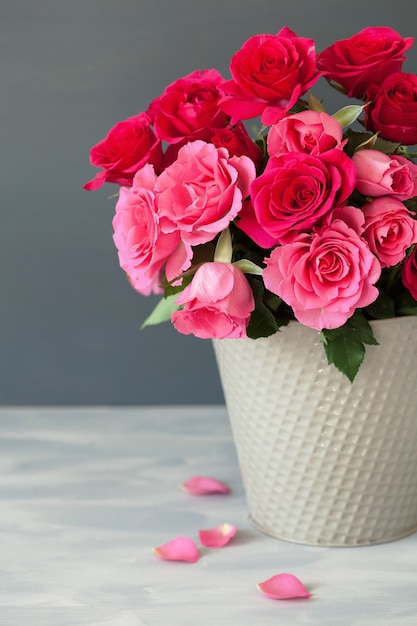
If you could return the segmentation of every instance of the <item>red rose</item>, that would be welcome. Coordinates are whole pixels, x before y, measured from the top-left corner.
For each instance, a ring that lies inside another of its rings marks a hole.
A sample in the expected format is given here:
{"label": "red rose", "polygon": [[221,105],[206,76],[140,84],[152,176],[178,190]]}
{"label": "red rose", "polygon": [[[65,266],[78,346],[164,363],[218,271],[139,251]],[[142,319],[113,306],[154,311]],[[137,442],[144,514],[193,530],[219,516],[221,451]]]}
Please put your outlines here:
{"label": "red rose", "polygon": [[369,86],[366,92],[366,99],[371,102],[365,109],[365,124],[367,129],[381,134],[383,138],[406,145],[413,145],[417,143],[417,75],[399,72],[388,77],[380,86],[374,84]]}
{"label": "red rose", "polygon": [[252,159],[258,169],[262,165],[264,158],[261,148],[251,139],[243,124],[240,121],[236,126],[217,130],[210,141],[218,148],[223,147],[227,149],[230,156],[247,156]]}
{"label": "red rose", "polygon": [[254,36],[247,40],[231,59],[230,69],[233,79],[223,83],[221,87],[225,94],[221,104],[226,113],[236,119],[247,119],[261,116],[261,120],[266,126],[276,123],[315,82],[320,77],[316,69],[316,57],[314,40],[300,37],[285,26],[277,35],[265,34]]}
{"label": "red rose", "polygon": [[160,139],[172,144],[189,140],[203,139],[208,142],[215,131],[228,125],[230,118],[220,109],[219,104],[221,96],[218,87],[224,80],[220,73],[214,69],[199,71],[195,71],[188,75],[175,81],[166,88],[162,95],[152,101],[147,112],[153,120],[156,134]]}
{"label": "red rose", "polygon": [[401,270],[402,281],[404,285],[409,291],[412,297],[417,301],[417,247],[415,247],[412,252],[410,256],[405,259],[403,264]]}
{"label": "red rose", "polygon": [[[299,233],[308,231],[318,224],[336,207],[344,204],[354,189],[356,180],[356,171],[352,161],[341,149],[335,148],[317,157],[302,153],[288,153],[278,157],[271,157],[263,173],[251,184],[251,195],[257,222],[276,243],[286,243],[294,239]],[[246,230],[247,234],[252,235]]]}
{"label": "red rose", "polygon": [[162,162],[162,149],[160,140],[156,137],[150,125],[150,119],[147,114],[141,113],[118,123],[108,132],[107,136],[93,147],[90,152],[90,161],[93,166],[104,168],[95,178],[84,185],[85,190],[96,190],[106,182],[127,186],[131,186],[134,175],[141,167],[147,163],[153,164],[157,170]]}
{"label": "red rose", "polygon": [[340,85],[346,90],[349,97],[362,98],[368,83],[380,84],[388,75],[401,70],[402,64],[405,59],[404,52],[412,46],[414,41],[412,37],[402,38],[400,34],[388,27],[368,27],[348,39],[338,41],[317,55],[317,66],[324,74],[328,81],[334,81]]}

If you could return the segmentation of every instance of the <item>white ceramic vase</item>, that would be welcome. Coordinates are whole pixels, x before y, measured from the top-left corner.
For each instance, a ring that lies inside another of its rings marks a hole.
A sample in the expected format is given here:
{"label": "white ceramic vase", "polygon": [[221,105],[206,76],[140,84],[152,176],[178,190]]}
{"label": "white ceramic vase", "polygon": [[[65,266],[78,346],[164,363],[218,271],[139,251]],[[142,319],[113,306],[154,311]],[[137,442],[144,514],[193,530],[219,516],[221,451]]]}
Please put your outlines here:
{"label": "white ceramic vase", "polygon": [[366,346],[365,359],[353,384],[333,366],[328,365],[318,333],[295,322],[267,339],[230,339],[213,341],[218,366],[234,437],[251,520],[258,529],[275,537],[304,544],[330,546],[354,546],[385,542],[400,538],[417,530],[417,316],[371,322],[379,346]]}

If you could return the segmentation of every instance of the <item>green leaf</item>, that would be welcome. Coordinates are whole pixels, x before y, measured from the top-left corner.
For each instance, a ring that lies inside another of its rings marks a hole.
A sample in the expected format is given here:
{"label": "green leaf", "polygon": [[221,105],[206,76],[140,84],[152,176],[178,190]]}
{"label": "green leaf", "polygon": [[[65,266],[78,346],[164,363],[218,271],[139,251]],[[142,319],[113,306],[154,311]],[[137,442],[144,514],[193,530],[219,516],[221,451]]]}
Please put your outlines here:
{"label": "green leaf", "polygon": [[329,364],[334,364],[342,373],[346,375],[352,383],[363,361],[365,353],[365,348],[362,342],[352,341],[343,333],[333,340],[327,340],[324,345],[327,358]]}
{"label": "green leaf", "polygon": [[247,259],[240,259],[240,260],[233,263],[236,267],[237,267],[244,273],[256,275],[262,275],[262,268],[257,265],[251,261]]}
{"label": "green leaf", "polygon": [[365,354],[365,344],[374,345],[379,345],[373,334],[371,326],[364,316],[362,312],[358,311],[341,327],[333,330],[324,329],[321,334],[322,339],[329,364],[334,364],[352,383],[363,361]]}
{"label": "green leaf", "polygon": [[[174,285],[168,282],[164,278],[162,286],[164,293],[164,298],[166,299],[170,296],[177,294],[184,290],[185,287],[190,283],[197,268],[193,267],[192,270],[185,272],[178,278],[182,278],[181,284],[176,284]],[[174,281],[177,282],[177,279]]]}
{"label": "green leaf", "polygon": [[179,285],[175,285],[167,284],[164,287],[164,297],[165,299],[170,296],[175,295],[181,292],[184,288],[184,284]]}
{"label": "green leaf", "polygon": [[356,337],[364,343],[370,345],[379,345],[378,342],[374,336],[372,328],[369,322],[365,317],[361,310],[356,312],[348,321],[347,326],[351,329],[352,335],[356,333]]}
{"label": "green leaf", "polygon": [[355,130],[351,129],[347,129],[344,133],[344,137],[348,138],[348,143],[345,149],[348,155],[348,156],[352,157],[355,151],[367,144],[371,147],[371,144],[373,147],[374,138],[374,134],[366,132],[362,132]]}
{"label": "green leaf", "polygon": [[363,111],[366,105],[347,105],[336,112],[332,116],[341,126],[343,128],[347,127],[357,120],[359,116]]}
{"label": "green leaf", "polygon": [[247,329],[247,336],[253,339],[257,339],[261,337],[267,337],[274,334],[278,331],[278,326],[272,313],[265,307],[262,310],[257,308],[252,314]]}
{"label": "green leaf", "polygon": [[232,239],[231,234],[229,228],[226,228],[221,234],[218,240],[215,251],[214,256],[214,261],[217,262],[230,263],[232,259]]}
{"label": "green leaf", "polygon": [[142,325],[141,330],[147,326],[155,325],[171,320],[171,315],[174,311],[179,309],[179,306],[175,304],[177,297],[176,293],[161,299],[152,312],[145,320]]}
{"label": "green leaf", "polygon": [[254,278],[248,277],[248,280],[254,293],[255,305],[255,309],[252,313],[247,329],[247,336],[254,339],[261,337],[267,337],[278,331],[278,325],[274,315],[268,307],[263,303],[263,298],[265,291],[262,282]]}
{"label": "green leaf", "polygon": [[309,90],[308,95],[308,100],[309,108],[314,111],[319,112],[325,112],[325,109],[322,102],[311,92]]}
{"label": "green leaf", "polygon": [[391,142],[387,140],[383,139],[378,136],[374,144],[373,148],[388,155],[396,154],[401,145],[400,143]]}
{"label": "green leaf", "polygon": [[369,135],[362,143],[358,144],[356,148],[355,149],[355,153],[363,149],[374,149],[378,136],[376,132],[375,134]]}
{"label": "green leaf", "polygon": [[357,151],[363,149],[374,149],[389,155],[394,154],[398,152],[401,144],[382,139],[377,133],[362,132],[352,129],[345,130],[344,136],[349,139],[346,151],[348,156],[352,156]]}

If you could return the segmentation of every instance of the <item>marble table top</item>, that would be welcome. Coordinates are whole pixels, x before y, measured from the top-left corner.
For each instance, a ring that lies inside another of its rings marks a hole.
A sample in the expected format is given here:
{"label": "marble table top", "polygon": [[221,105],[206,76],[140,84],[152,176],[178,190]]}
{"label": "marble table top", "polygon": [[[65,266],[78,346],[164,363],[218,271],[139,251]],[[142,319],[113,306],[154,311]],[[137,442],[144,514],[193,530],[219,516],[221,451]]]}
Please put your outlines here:
{"label": "marble table top", "polygon": [[[226,412],[223,406],[169,407],[0,407],[0,624],[7,626],[238,626],[417,626],[417,534],[389,544],[356,548],[315,548],[288,543],[262,535],[248,521],[244,495]],[[169,562],[158,559],[151,548],[183,534],[198,542],[198,530],[212,528],[226,521],[239,529],[233,540],[222,549],[202,548],[197,563]],[[311,599],[276,601],[261,595],[255,585],[282,571],[296,575],[312,593]],[[210,475],[229,484],[231,495],[191,496],[179,486],[193,475]]]}

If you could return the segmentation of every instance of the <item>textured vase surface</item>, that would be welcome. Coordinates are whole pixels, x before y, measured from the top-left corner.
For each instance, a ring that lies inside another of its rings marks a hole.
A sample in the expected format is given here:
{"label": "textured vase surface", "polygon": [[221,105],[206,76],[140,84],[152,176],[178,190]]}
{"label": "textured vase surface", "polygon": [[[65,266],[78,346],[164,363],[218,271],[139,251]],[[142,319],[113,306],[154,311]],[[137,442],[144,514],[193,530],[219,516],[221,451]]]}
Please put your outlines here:
{"label": "textured vase surface", "polygon": [[318,333],[295,322],[270,338],[212,340],[232,428],[251,520],[256,527],[267,534],[290,541],[312,545],[339,546],[369,545],[398,539],[417,530],[417,316],[371,322],[379,346],[366,346],[365,359],[353,384],[333,366],[329,366]]}

